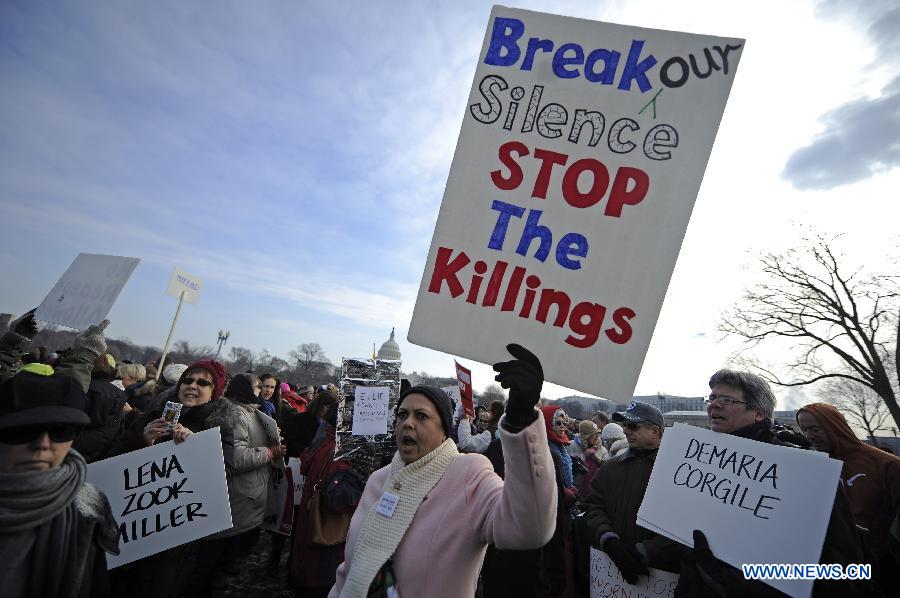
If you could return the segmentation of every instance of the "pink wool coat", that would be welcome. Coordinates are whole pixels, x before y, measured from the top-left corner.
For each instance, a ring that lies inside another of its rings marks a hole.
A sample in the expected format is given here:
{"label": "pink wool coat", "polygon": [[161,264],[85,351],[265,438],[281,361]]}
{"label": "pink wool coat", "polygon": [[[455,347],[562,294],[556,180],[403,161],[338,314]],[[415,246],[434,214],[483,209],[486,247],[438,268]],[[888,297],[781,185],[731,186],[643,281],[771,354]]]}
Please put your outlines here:
{"label": "pink wool coat", "polygon": [[[453,461],[440,480],[422,502],[395,553],[393,562],[401,598],[471,598],[488,543],[503,549],[534,549],[548,543],[555,529],[557,498],[554,469],[542,416],[520,433],[512,434],[499,426],[505,461],[505,482],[495,474],[489,460],[481,454],[459,454]],[[336,582],[328,598],[338,597],[351,564],[358,536],[366,516],[378,503],[389,474],[389,466],[375,472],[368,481],[360,503],[351,521],[345,551],[345,561],[337,569]]]}

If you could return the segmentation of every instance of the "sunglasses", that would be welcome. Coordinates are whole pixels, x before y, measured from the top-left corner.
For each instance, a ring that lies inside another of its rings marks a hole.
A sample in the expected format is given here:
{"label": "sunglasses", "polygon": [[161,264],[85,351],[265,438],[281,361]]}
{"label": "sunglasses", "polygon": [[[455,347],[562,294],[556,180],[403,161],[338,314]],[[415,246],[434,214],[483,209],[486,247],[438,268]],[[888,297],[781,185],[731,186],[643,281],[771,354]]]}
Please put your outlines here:
{"label": "sunglasses", "polygon": [[205,379],[189,377],[182,380],[182,384],[186,385],[190,385],[196,383],[200,387],[208,387],[213,385],[214,383]]}
{"label": "sunglasses", "polygon": [[623,427],[631,431],[636,431],[643,427],[643,426],[642,422],[625,422],[624,424],[623,422]]}
{"label": "sunglasses", "polygon": [[80,426],[69,424],[43,424],[38,425],[16,428],[0,431],[0,442],[5,444],[18,445],[29,443],[39,438],[46,432],[52,442],[65,442],[72,441],[76,436],[80,430]]}

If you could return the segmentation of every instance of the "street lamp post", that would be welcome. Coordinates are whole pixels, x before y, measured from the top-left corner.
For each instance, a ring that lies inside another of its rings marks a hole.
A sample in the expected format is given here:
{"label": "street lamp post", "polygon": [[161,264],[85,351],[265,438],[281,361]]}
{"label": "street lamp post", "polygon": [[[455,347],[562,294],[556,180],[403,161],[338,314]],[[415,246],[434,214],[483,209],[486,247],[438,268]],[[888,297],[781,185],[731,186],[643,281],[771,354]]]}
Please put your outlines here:
{"label": "street lamp post", "polygon": [[221,351],[223,347],[227,342],[230,335],[230,331],[226,331],[220,330],[218,333],[218,348],[215,357],[216,360],[218,360]]}

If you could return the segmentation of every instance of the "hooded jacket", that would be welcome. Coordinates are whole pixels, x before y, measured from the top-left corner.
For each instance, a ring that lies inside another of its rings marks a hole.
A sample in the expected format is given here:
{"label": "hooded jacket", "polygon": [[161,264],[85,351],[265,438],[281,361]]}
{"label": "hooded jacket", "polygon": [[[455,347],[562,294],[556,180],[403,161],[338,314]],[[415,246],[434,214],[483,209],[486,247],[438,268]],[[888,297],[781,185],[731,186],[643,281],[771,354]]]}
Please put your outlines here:
{"label": "hooded jacket", "polygon": [[801,408],[797,413],[806,411],[815,416],[830,440],[832,446],[830,456],[843,462],[841,477],[842,483],[858,525],[868,531],[863,534],[863,540],[876,557],[882,557],[890,552],[889,539],[890,527],[900,507],[900,458],[870,446],[858,439],[840,412],[833,405],[816,403]]}

